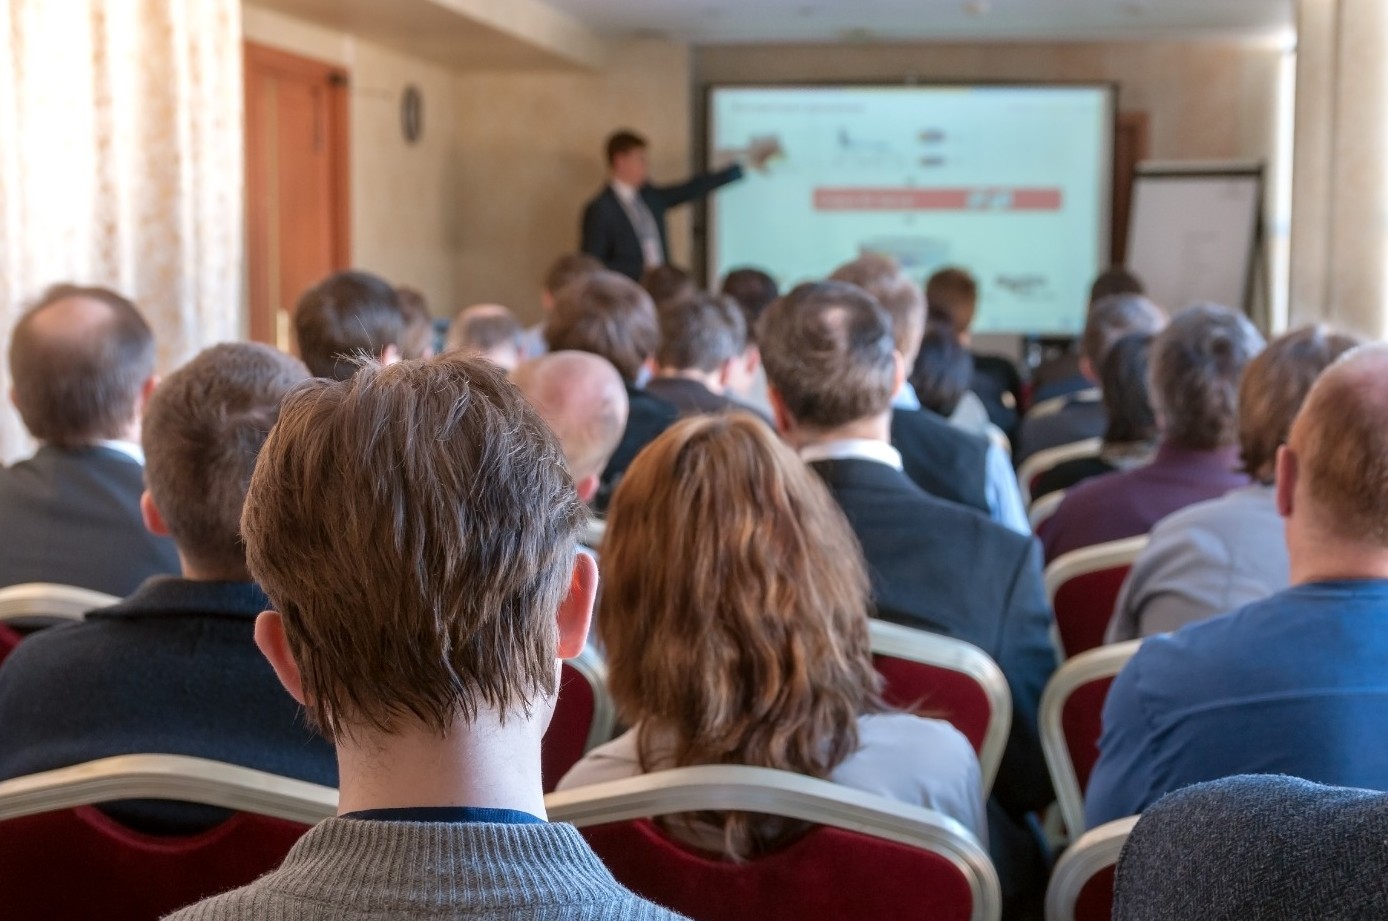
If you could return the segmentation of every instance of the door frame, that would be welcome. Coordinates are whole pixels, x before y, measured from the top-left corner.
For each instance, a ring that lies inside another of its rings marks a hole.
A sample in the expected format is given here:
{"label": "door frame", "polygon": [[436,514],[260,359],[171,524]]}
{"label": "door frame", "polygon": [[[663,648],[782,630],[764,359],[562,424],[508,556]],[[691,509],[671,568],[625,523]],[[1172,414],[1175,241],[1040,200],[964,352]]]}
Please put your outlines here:
{"label": "door frame", "polygon": [[267,122],[255,84],[265,74],[283,74],[327,83],[325,139],[331,155],[332,223],[332,261],[344,269],[351,262],[349,98],[349,76],[346,68],[245,40],[243,49],[245,114],[245,193],[247,224],[246,243],[250,340],[290,348],[280,324],[279,311],[290,311],[294,305],[277,303],[279,279],[273,256],[278,237],[275,214],[272,166],[253,154],[258,150],[271,150],[261,142],[272,127]]}

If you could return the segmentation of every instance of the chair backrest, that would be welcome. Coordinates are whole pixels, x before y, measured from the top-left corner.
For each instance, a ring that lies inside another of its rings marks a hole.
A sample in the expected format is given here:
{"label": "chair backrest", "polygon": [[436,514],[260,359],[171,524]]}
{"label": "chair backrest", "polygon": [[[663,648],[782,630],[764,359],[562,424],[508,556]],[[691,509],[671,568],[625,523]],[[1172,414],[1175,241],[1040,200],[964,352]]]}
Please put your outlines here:
{"label": "chair backrest", "polygon": [[[772,921],[805,919],[916,918],[937,921],[986,921],[999,918],[1001,901],[997,877],[987,856],[973,836],[955,821],[936,812],[796,774],[762,768],[704,766],[675,769],[549,795],[545,804],[551,820],[575,823],[620,882],[640,894],[700,921]],[[677,813],[729,810],[784,817],[813,825],[807,833],[776,852],[735,863],[675,841],[650,819]]]}
{"label": "chair backrest", "polygon": [[1102,730],[1102,712],[1108,691],[1115,677],[1135,652],[1142,640],[1134,640],[1088,651],[1066,662],[1052,675],[1042,695],[1039,711],[1039,732],[1043,750],[1063,820],[1072,837],[1084,829],[1084,796],[1090,775],[1099,754],[1098,744]]}
{"label": "chair backrest", "polygon": [[1091,438],[1038,451],[1021,463],[1017,472],[1020,491],[1024,506],[1029,506],[1036,481],[1045,473],[1062,463],[1072,460],[1098,456],[1102,448],[1103,438]]}
{"label": "chair backrest", "polygon": [[1073,550],[1060,556],[1047,565],[1044,576],[1045,588],[1053,610],[1061,654],[1067,658],[1102,645],[1123,583],[1134,562],[1148,541],[1146,534]]}
{"label": "chair backrest", "polygon": [[[17,919],[99,917],[121,921],[150,921],[202,898],[243,885],[277,866],[308,826],[335,813],[338,791],[241,767],[195,758],[167,755],[125,755],[0,782],[0,865],[3,869],[3,917]],[[230,819],[201,834],[175,837],[145,835],[124,827],[93,808],[90,804],[134,798],[197,802],[237,810]]]}
{"label": "chair backrest", "polygon": [[563,661],[559,694],[554,713],[542,744],[542,774],[545,793],[552,792],[560,779],[577,763],[586,752],[612,738],[615,725],[615,710],[606,687],[607,669],[601,656],[589,643],[578,657]]}
{"label": "chair backrest", "polygon": [[1028,510],[1028,520],[1034,534],[1042,523],[1052,516],[1063,500],[1066,494],[1066,490],[1054,490],[1033,501]]}
{"label": "chair backrest", "polygon": [[884,697],[891,706],[951,722],[972,744],[979,759],[985,792],[990,791],[1009,735],[1012,717],[1012,701],[1006,679],[997,664],[984,652],[967,642],[875,619],[870,621],[870,642],[876,668],[885,680]]}
{"label": "chair backrest", "polygon": [[78,587],[53,583],[25,583],[0,588],[0,621],[12,620],[29,617],[43,617],[75,620],[80,619],[89,611],[112,605],[120,601],[118,597]]}
{"label": "chair backrest", "polygon": [[1045,904],[1045,921],[1107,921],[1111,918],[1116,865],[1122,848],[1138,819],[1134,816],[1109,822],[1083,835],[1068,848],[1057,863],[1048,886]]}

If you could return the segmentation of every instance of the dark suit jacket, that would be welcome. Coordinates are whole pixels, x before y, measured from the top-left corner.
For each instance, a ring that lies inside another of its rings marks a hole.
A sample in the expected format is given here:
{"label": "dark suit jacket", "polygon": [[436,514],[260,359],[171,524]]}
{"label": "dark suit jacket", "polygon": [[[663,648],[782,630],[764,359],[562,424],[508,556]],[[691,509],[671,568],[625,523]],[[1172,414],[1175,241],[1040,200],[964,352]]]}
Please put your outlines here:
{"label": "dark suit jacket", "polygon": [[758,409],[728,396],[714,393],[698,381],[676,377],[655,377],[646,384],[645,391],[675,406],[682,415],[693,415],[702,413],[745,412],[756,416],[769,425],[773,424],[771,419]]}
{"label": "dark suit jacket", "polygon": [[144,526],[138,503],[144,488],[143,467],[131,457],[108,447],[64,449],[45,444],[33,457],[0,470],[0,530],[5,546],[0,555],[0,586],[40,581],[74,585],[122,597],[131,593],[149,576],[180,573],[178,554],[171,540],[152,535]]}
{"label": "dark suit jacket", "polygon": [[599,491],[593,502],[596,511],[603,512],[626,469],[639,452],[679,418],[679,410],[673,405],[628,383],[626,387],[629,404],[628,420],[621,441],[601,475]]}
{"label": "dark suit jacket", "polygon": [[[120,754],[165,753],[210,758],[322,784],[337,785],[336,763],[333,746],[307,728],[300,708],[282,686],[253,641],[254,619],[271,604],[254,584],[152,578],[121,604],[89,613],[84,621],[48,628],[25,639],[0,667],[0,780]],[[213,824],[226,813],[208,807],[132,800],[109,808],[118,819],[148,831],[185,831]]]}
{"label": "dark suit jacket", "polygon": [[893,467],[867,459],[817,461],[810,465],[825,481],[856,533],[868,565],[877,613],[883,619],[967,641],[995,658],[1008,680],[1014,703],[1012,731],[994,789],[999,799],[1014,815],[1047,806],[1052,791],[1039,744],[1036,721],[1040,695],[1056,663],[1049,632],[1052,616],[1043,589],[1039,553],[1035,542],[990,521],[981,514],[929,496]]}
{"label": "dark suit jacket", "polygon": [[986,439],[960,430],[929,410],[897,409],[892,412],[891,434],[892,444],[901,454],[905,472],[914,483],[931,495],[981,511],[986,515],[990,513],[986,493],[986,460],[989,444]]}
{"label": "dark suit jacket", "polygon": [[[586,205],[582,217],[580,250],[600,260],[610,269],[639,280],[644,268],[644,258],[638,235],[612,186],[608,185]],[[742,166],[735,164],[720,171],[701,174],[675,185],[657,186],[647,183],[638,192],[652,214],[659,232],[662,252],[668,262],[668,247],[664,214],[670,208],[705,196],[720,187],[743,177]]]}

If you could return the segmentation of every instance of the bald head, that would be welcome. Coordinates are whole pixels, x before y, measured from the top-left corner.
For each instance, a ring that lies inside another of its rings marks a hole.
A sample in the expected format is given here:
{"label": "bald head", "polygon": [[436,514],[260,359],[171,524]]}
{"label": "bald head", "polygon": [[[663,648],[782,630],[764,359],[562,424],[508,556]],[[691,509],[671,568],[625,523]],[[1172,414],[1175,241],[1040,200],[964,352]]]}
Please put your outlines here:
{"label": "bald head", "polygon": [[509,309],[500,304],[478,304],[466,308],[456,316],[448,330],[445,351],[470,351],[509,371],[513,371],[522,359],[520,341],[523,329],[519,321]]}
{"label": "bald head", "polygon": [[[612,364],[599,356],[579,351],[561,351],[550,353],[520,365],[513,374],[513,381],[559,439],[572,475],[585,502],[596,487],[596,481],[621,440],[628,416],[628,400],[623,379]],[[591,480],[589,495],[582,495],[584,480]]]}
{"label": "bald head", "polygon": [[1353,349],[1323,372],[1312,387],[1292,427],[1288,444],[1295,459],[1283,458],[1279,465],[1279,480],[1295,479],[1293,502],[1284,511],[1293,511],[1341,540],[1388,550],[1388,345],[1376,344]]}
{"label": "bald head", "polygon": [[63,285],[51,289],[20,318],[12,336],[9,353],[14,403],[30,433],[39,440],[62,447],[76,447],[106,439],[138,439],[138,418],[143,396],[152,385],[156,353],[151,330],[132,303],[115,292],[104,288]]}

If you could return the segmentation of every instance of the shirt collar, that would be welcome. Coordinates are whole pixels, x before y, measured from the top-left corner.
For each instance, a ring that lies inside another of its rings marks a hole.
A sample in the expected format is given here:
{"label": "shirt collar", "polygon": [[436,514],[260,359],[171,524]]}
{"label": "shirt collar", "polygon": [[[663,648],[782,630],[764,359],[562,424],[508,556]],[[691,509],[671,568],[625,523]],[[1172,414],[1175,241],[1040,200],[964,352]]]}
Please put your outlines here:
{"label": "shirt collar", "polygon": [[623,203],[630,204],[635,201],[639,193],[639,189],[614,178],[609,182],[614,192]]}
{"label": "shirt collar", "polygon": [[917,392],[912,384],[908,381],[904,381],[901,388],[892,399],[892,407],[896,409],[919,410],[923,408]]}
{"label": "shirt collar", "polygon": [[807,445],[799,450],[800,457],[807,463],[826,460],[839,460],[852,459],[867,460],[885,464],[899,471],[903,469],[901,454],[888,443],[874,439],[840,439]]}
{"label": "shirt collar", "polygon": [[141,465],[145,464],[145,455],[140,445],[126,440],[104,439],[95,442],[96,446],[104,447],[118,452],[131,458]]}

